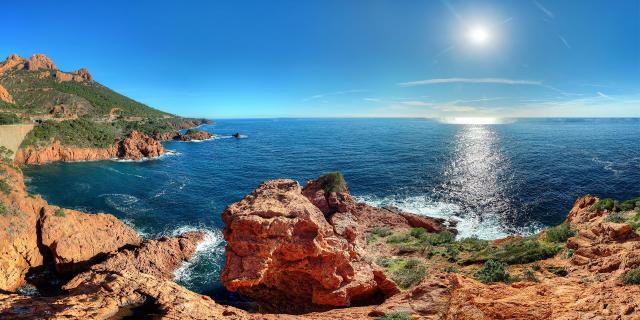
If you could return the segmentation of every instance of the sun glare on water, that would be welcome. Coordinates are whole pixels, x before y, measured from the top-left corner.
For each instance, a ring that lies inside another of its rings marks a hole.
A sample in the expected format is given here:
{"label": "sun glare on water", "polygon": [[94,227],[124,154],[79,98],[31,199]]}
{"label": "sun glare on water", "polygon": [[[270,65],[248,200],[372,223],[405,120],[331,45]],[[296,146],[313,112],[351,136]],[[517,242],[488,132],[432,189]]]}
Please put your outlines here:
{"label": "sun glare on water", "polygon": [[469,124],[478,125],[497,124],[501,124],[506,122],[503,118],[493,117],[452,117],[448,118],[441,119],[441,122],[452,124]]}

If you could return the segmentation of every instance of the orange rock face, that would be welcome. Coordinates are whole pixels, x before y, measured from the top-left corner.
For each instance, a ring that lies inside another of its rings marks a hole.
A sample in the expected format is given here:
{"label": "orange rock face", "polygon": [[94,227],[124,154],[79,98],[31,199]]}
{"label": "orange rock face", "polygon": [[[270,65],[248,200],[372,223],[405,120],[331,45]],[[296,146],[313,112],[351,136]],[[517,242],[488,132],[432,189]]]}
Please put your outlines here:
{"label": "orange rock face", "polygon": [[104,254],[116,251],[124,246],[137,245],[142,241],[135,231],[110,214],[85,214],[77,211],[60,209],[55,210],[51,207],[44,207],[41,213],[40,221],[41,244],[48,248],[54,260],[56,271],[60,273],[71,273],[83,269],[98,259]]}
{"label": "orange rock face", "polygon": [[43,164],[58,161],[65,161],[69,162],[78,161],[91,161],[113,159],[141,160],[145,158],[152,158],[157,157],[165,153],[164,148],[160,142],[144,134],[138,132],[134,130],[123,140],[107,148],[89,148],[66,146],[61,144],[59,140],[54,140],[52,144],[45,147],[35,148],[30,146],[19,150],[16,154],[14,161],[17,165],[34,164]]}
{"label": "orange rock face", "polygon": [[224,236],[228,243],[226,250],[226,263],[222,273],[222,282],[230,291],[238,291],[261,302],[264,308],[296,313],[311,309],[344,306],[377,301],[398,292],[397,287],[375,266],[361,259],[356,243],[337,233],[322,211],[303,195],[300,185],[295,180],[269,180],[242,200],[227,207],[222,216],[225,226]]}
{"label": "orange rock face", "polygon": [[191,141],[196,140],[200,141],[209,139],[213,137],[213,135],[212,134],[205,131],[195,130],[188,130],[187,133],[178,136],[177,139],[183,141]]}
{"label": "orange rock face", "polygon": [[36,148],[30,146],[17,151],[14,161],[17,165],[34,164],[44,164],[57,161],[88,161],[103,160],[115,158],[118,156],[118,150],[115,145],[108,148],[87,148],[64,146],[61,144],[59,140],[54,140],[52,144],[48,146]]}
{"label": "orange rock face", "polygon": [[25,189],[21,172],[11,167],[0,164],[7,173],[6,179],[13,190],[8,194],[0,193],[0,203],[6,210],[0,217],[0,228],[7,232],[0,232],[0,290],[13,291],[25,283],[25,278],[28,271],[45,263],[45,256],[51,254],[56,270],[67,272],[72,271],[109,252],[114,251],[124,246],[138,244],[140,240],[136,232],[111,215],[104,214],[94,215],[71,210],[63,210],[61,214],[57,207],[48,205],[46,201],[38,197],[29,197]]}
{"label": "orange rock face", "polygon": [[138,160],[145,158],[152,158],[157,157],[165,153],[165,149],[160,142],[144,134],[134,130],[120,143],[117,155],[119,159]]}
{"label": "orange rock face", "polygon": [[28,59],[26,66],[29,71],[32,71],[42,69],[57,70],[58,68],[57,67],[50,58],[43,54],[33,54],[30,59],[29,61]]}
{"label": "orange rock face", "polygon": [[0,101],[3,101],[9,103],[15,103],[14,99],[13,98],[7,90],[1,85],[0,86]]}

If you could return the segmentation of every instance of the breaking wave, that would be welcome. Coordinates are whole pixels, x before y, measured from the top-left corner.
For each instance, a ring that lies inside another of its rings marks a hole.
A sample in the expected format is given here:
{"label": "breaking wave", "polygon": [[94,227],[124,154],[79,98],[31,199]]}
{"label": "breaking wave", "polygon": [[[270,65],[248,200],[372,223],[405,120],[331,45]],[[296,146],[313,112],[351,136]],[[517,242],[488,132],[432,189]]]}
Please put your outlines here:
{"label": "breaking wave", "polygon": [[458,238],[475,237],[482,239],[490,240],[502,238],[514,234],[525,234],[525,235],[537,233],[543,227],[539,224],[533,224],[529,227],[516,230],[506,228],[500,221],[498,217],[492,216],[481,216],[469,214],[465,214],[457,204],[435,201],[426,196],[413,196],[407,197],[389,196],[385,197],[365,196],[355,196],[356,200],[375,207],[381,207],[392,206],[411,213],[454,221],[458,232]]}
{"label": "breaking wave", "polygon": [[181,226],[169,232],[169,235],[176,236],[191,231],[201,231],[205,233],[204,240],[197,246],[195,254],[190,261],[183,262],[181,266],[174,271],[174,280],[180,284],[192,290],[199,288],[205,287],[219,281],[220,272],[222,267],[221,262],[224,256],[224,248],[225,242],[221,230],[203,227],[185,226]]}

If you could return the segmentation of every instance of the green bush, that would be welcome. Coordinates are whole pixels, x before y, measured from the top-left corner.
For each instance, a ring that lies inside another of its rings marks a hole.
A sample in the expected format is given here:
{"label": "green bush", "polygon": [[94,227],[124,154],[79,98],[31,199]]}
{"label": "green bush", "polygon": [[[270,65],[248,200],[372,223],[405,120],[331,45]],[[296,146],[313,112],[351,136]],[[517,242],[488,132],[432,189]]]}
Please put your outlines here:
{"label": "green bush", "polygon": [[546,241],[554,243],[566,243],[567,239],[575,235],[575,233],[567,222],[562,224],[548,229],[545,235]]}
{"label": "green bush", "polygon": [[426,275],[426,268],[418,259],[406,259],[398,258],[400,259],[379,258],[377,264],[384,268],[391,278],[400,288],[407,289],[419,283]]}
{"label": "green bush", "polygon": [[19,117],[15,114],[12,113],[0,112],[0,125],[8,125],[13,124],[21,122],[20,121]]}
{"label": "green bush", "polygon": [[482,268],[475,273],[476,278],[480,281],[484,283],[505,282],[509,282],[510,276],[505,269],[505,265],[498,261],[493,260],[489,260],[484,263]]}
{"label": "green bush", "polygon": [[457,243],[458,249],[462,251],[475,252],[480,251],[488,247],[489,243],[485,240],[482,240],[476,237],[468,237],[470,238],[465,238],[461,240]]}
{"label": "green bush", "polygon": [[605,198],[600,200],[592,207],[592,209],[597,210],[605,210],[609,211],[613,210],[614,206],[615,206],[615,202],[613,199],[609,198]]}
{"label": "green bush", "polygon": [[528,263],[553,257],[562,249],[562,246],[551,243],[542,242],[533,237],[525,237],[527,238],[516,239],[503,243],[497,247],[491,246],[473,255],[461,263],[475,263],[493,260],[508,264],[519,264]]}
{"label": "green bush", "polygon": [[325,192],[328,193],[336,192],[338,193],[347,191],[347,186],[346,182],[342,173],[335,171],[337,172],[330,172],[320,177],[317,181]]}
{"label": "green bush", "polygon": [[10,194],[12,190],[11,186],[7,183],[5,179],[1,178],[0,179],[0,192],[1,192],[8,195],[9,194]]}
{"label": "green bush", "polygon": [[632,217],[629,221],[629,225],[630,225],[632,229],[636,230],[640,229],[640,212],[637,212],[634,217]]}
{"label": "green bush", "polygon": [[3,216],[7,214],[8,213],[8,209],[6,208],[2,202],[0,202],[0,215]]}
{"label": "green bush", "polygon": [[55,211],[54,215],[58,217],[65,217],[66,215],[65,211],[63,210],[65,209],[60,208]]}
{"label": "green bush", "polygon": [[122,130],[117,127],[115,123],[100,123],[85,119],[71,120],[58,122],[49,120],[41,125],[34,127],[24,139],[22,146],[35,145],[42,143],[49,143],[52,139],[56,138],[62,142],[62,144],[83,147],[94,147],[103,148],[112,145],[120,134]]}
{"label": "green bush", "polygon": [[623,282],[626,284],[640,284],[640,267],[635,269],[634,269],[626,273],[623,278]]}
{"label": "green bush", "polygon": [[640,207],[636,204],[640,202],[640,197],[635,197],[637,198],[630,199],[623,202],[620,205],[621,210],[626,211],[630,211],[636,208],[636,207]]}
{"label": "green bush", "polygon": [[393,313],[386,314],[386,315],[381,317],[377,317],[376,319],[381,320],[410,320],[411,318],[409,313],[403,312],[391,312]]}

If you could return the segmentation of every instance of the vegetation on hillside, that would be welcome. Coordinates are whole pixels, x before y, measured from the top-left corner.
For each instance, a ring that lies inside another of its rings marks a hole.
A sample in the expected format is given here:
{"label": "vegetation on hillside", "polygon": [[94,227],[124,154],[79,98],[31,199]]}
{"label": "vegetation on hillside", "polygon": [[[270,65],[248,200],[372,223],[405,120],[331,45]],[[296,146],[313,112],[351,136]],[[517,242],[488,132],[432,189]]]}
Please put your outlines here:
{"label": "vegetation on hillside", "polygon": [[4,125],[15,124],[20,122],[20,118],[15,114],[6,112],[0,112],[0,125]]}
{"label": "vegetation on hillside", "polygon": [[400,288],[405,289],[411,288],[420,282],[427,274],[426,266],[418,259],[409,259],[399,258],[395,259],[385,258],[381,258],[375,263],[384,268],[391,278]]}
{"label": "vegetation on hillside", "polygon": [[122,129],[118,127],[116,123],[101,123],[92,121],[85,119],[78,119],[58,122],[50,120],[34,128],[25,138],[22,143],[22,146],[37,146],[49,143],[54,139],[60,140],[62,144],[82,147],[94,147],[103,148],[112,145],[116,139],[122,133]]}

